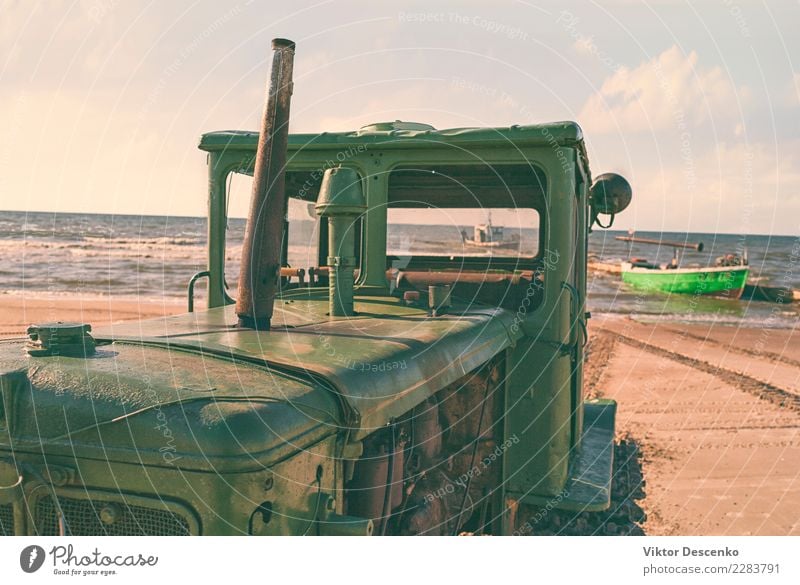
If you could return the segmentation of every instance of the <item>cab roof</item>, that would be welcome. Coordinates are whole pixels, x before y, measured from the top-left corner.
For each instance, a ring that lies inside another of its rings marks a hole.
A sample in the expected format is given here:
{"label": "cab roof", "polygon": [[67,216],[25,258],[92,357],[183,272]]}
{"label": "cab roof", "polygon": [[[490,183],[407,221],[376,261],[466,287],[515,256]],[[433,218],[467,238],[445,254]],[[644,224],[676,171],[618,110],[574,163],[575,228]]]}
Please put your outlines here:
{"label": "cab roof", "polygon": [[[289,134],[289,149],[318,149],[379,145],[383,148],[476,144],[505,144],[533,146],[542,145],[577,146],[583,155],[583,132],[577,123],[568,121],[536,125],[514,125],[506,127],[456,128],[437,130],[431,125],[399,121],[368,124],[356,131]],[[200,149],[209,152],[225,150],[256,150],[259,132],[228,130],[202,134],[199,145]]]}

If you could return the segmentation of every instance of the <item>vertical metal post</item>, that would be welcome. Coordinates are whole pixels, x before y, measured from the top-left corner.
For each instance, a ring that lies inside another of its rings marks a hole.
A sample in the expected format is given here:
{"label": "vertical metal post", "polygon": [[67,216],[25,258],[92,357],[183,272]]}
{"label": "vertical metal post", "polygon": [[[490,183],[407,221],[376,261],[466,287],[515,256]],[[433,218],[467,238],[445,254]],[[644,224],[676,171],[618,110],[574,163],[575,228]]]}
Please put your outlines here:
{"label": "vertical metal post", "polygon": [[329,233],[329,253],[328,264],[330,268],[329,285],[329,312],[331,316],[352,316],[354,312],[354,271],[355,267],[354,246],[355,239],[354,228],[354,216],[332,216],[328,217]]}
{"label": "vertical metal post", "polygon": [[207,268],[209,274],[208,297],[208,309],[223,306],[226,302],[226,298],[224,282],[226,211],[226,193],[225,180],[229,172],[229,163],[223,153],[211,152],[208,159],[209,185],[207,240],[208,255]]}

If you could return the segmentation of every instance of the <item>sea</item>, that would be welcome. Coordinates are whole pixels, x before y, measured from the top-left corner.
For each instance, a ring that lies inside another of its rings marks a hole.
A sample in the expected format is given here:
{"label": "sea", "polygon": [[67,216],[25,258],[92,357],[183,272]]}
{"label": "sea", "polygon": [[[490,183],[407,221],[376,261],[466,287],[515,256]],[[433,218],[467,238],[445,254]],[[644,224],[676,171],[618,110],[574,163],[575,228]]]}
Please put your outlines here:
{"label": "sea", "polygon": [[[3,295],[109,297],[125,299],[184,300],[190,276],[206,268],[206,218],[0,211],[0,303]],[[792,328],[798,325],[800,303],[776,303],[658,294],[643,294],[624,285],[618,275],[592,271],[588,281],[588,309],[594,313],[631,314],[641,320],[718,323],[723,325]],[[746,250],[751,270],[750,281],[765,285],[800,289],[800,237],[788,236],[651,232],[640,231],[635,236],[661,240],[704,244],[703,252],[681,249],[681,266],[712,265],[717,256]],[[666,263],[673,257],[673,247],[632,244],[615,239],[627,232],[596,230],[589,236],[589,256],[597,262],[616,263],[633,256]],[[411,252],[424,251],[408,247],[406,242],[420,242],[427,253],[451,249],[459,231],[438,226],[398,225],[390,233],[390,246]],[[296,232],[289,242],[289,264],[306,267],[317,264],[315,251],[307,245],[316,237],[312,221]],[[246,220],[231,218],[228,223],[227,282],[235,284]],[[521,236],[523,248],[535,245],[535,232]]]}

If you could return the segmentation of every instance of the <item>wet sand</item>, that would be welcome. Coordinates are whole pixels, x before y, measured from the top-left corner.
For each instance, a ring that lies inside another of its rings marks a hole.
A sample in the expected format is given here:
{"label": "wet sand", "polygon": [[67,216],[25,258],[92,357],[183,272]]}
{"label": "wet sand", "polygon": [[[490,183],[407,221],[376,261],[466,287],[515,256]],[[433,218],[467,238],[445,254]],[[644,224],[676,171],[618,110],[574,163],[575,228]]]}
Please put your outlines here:
{"label": "wet sand", "polygon": [[75,298],[55,297],[49,298],[2,295],[0,299],[0,337],[12,337],[25,336],[27,327],[31,324],[58,321],[88,323],[94,326],[139,319],[146,319],[181,313],[186,311],[185,303],[170,299],[161,301],[141,301],[126,299],[100,298]]}
{"label": "wet sand", "polygon": [[587,379],[594,393],[618,400],[617,435],[635,441],[641,452],[645,497],[636,502],[648,516],[640,525],[646,535],[800,535],[800,339],[800,334],[792,330],[748,329],[708,325],[654,324],[640,323],[626,317],[597,317],[591,320],[592,340]]}

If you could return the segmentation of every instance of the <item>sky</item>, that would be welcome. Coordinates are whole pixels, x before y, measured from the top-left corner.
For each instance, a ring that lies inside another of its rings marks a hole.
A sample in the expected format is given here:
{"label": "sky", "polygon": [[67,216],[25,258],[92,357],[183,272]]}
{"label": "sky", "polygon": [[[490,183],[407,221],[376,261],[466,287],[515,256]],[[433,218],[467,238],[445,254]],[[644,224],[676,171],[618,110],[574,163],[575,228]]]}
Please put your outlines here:
{"label": "sky", "polygon": [[430,123],[436,127],[493,126],[576,120],[584,130],[593,173],[620,172],[633,184],[634,201],[614,225],[623,229],[800,235],[800,34],[800,2],[740,0],[491,1],[231,1],[124,2],[117,0],[53,1],[48,2],[0,1],[0,209],[40,211],[203,216],[206,211],[206,157],[195,147],[202,132],[227,129],[258,129],[269,71],[272,37],[287,37],[297,42],[291,132],[347,131],[372,122],[399,119]]}

